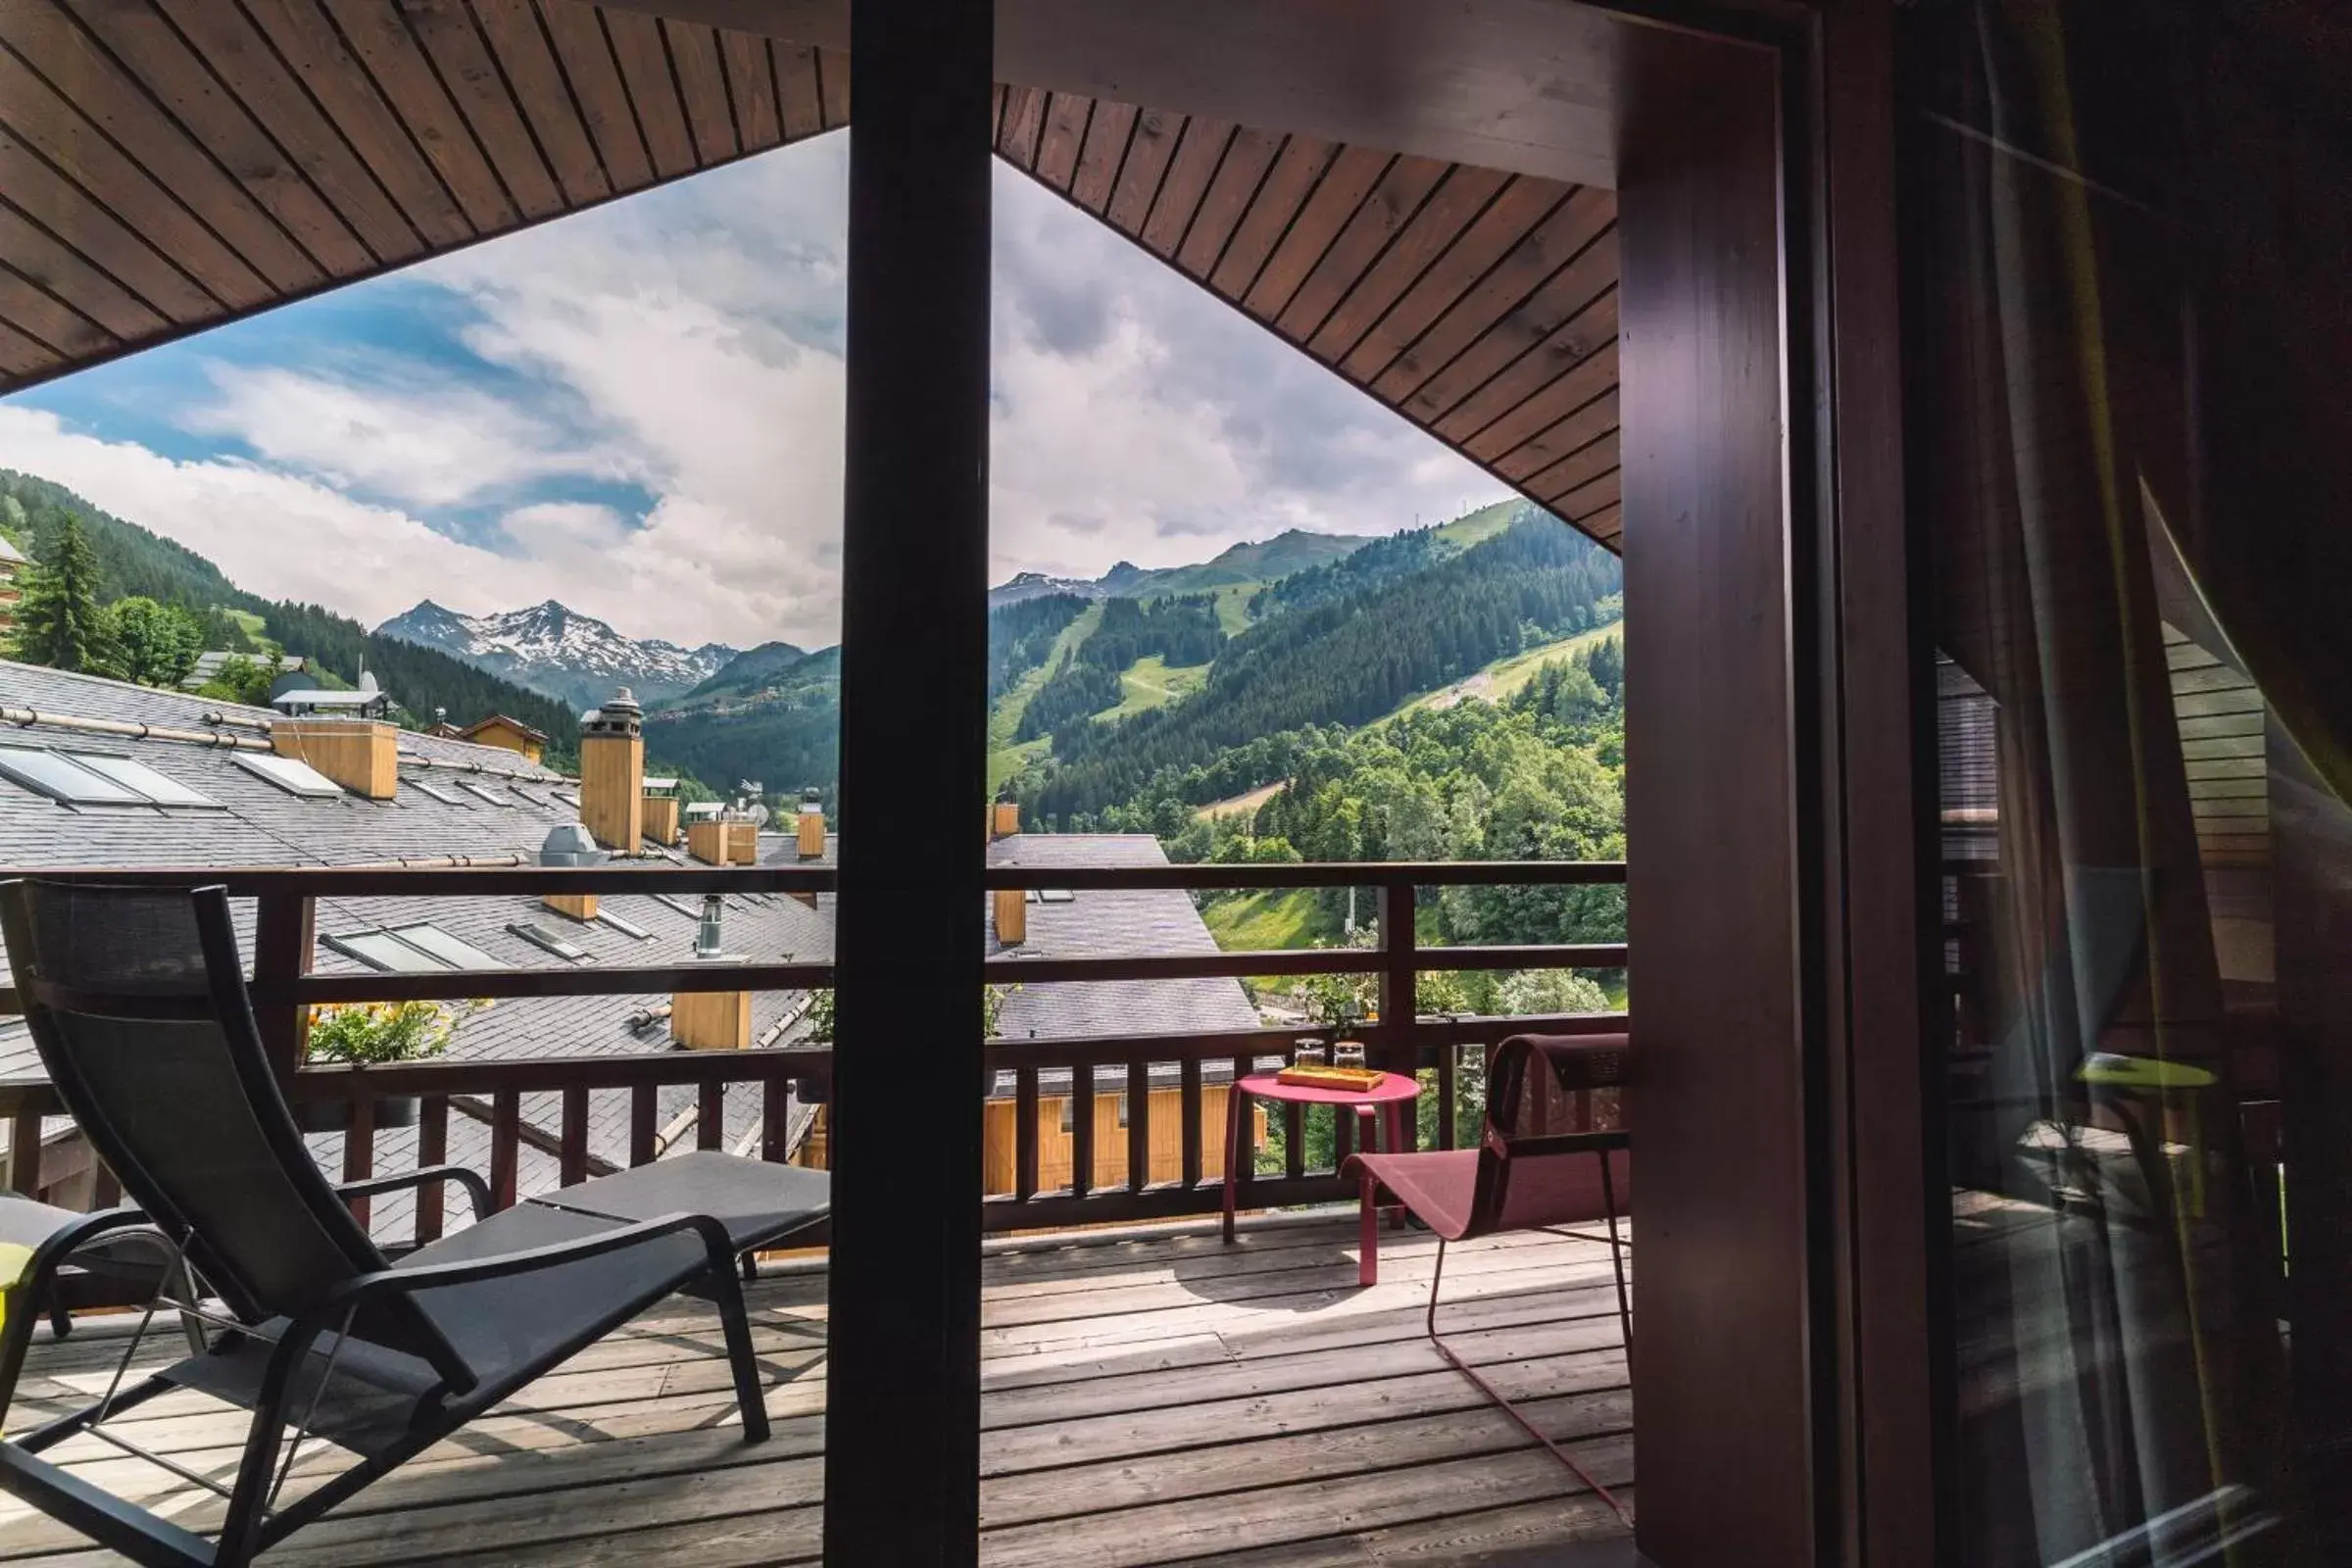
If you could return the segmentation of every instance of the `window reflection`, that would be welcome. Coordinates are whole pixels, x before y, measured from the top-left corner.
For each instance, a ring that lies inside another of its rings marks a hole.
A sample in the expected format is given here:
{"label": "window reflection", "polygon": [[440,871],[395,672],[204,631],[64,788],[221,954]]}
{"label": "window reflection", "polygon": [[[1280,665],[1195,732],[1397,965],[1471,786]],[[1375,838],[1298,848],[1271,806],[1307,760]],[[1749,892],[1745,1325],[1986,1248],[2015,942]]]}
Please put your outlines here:
{"label": "window reflection", "polygon": [[[2224,162],[2199,139],[2248,134],[2208,111],[2288,57],[2232,55],[2227,28],[2189,29],[2086,5],[1913,7],[1908,51],[1918,72],[1905,221],[1912,499],[1932,594],[1942,916],[1942,1161],[1951,1202],[1945,1297],[1958,1561],[1971,1566],[2352,1562],[2341,1516],[2352,1498],[2352,990],[2337,975],[2352,937],[2352,815],[2343,807],[2352,726],[2330,663],[2352,646],[2308,570],[2344,553],[2293,547],[2343,516],[2279,509],[2277,475],[2249,482],[2248,461],[2293,468],[2317,492],[2344,475],[2343,404],[2316,419],[2296,402],[2296,370],[2326,357],[2285,323],[2304,299],[2249,291],[2230,249],[2297,244],[2291,222],[2265,236],[2209,224]],[[2323,429],[2332,418],[2338,441],[2286,450],[2283,420]],[[2264,352],[2278,368],[2274,387],[2241,378]],[[2271,144],[2290,164],[2345,155]]]}

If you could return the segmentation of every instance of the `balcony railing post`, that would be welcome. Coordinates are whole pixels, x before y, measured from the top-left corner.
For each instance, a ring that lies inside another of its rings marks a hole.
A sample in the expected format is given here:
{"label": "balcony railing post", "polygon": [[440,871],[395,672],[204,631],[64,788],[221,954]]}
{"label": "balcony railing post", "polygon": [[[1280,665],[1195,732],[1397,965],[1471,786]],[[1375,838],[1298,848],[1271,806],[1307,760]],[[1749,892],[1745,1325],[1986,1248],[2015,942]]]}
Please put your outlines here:
{"label": "balcony railing post", "polygon": [[8,1188],[25,1198],[36,1198],[40,1191],[42,1155],[42,1115],[37,1105],[27,1104],[18,1109],[12,1117],[11,1142],[7,1164]]}
{"label": "balcony railing post", "polygon": [[[1416,929],[1416,889],[1409,878],[1395,874],[1379,888],[1378,925],[1383,950],[1378,994],[1380,1027],[1375,1047],[1379,1054],[1378,1065],[1387,1070],[1409,1074],[1417,1070],[1416,1006],[1419,959]],[[1416,1140],[1413,1120],[1405,1117],[1407,1147]]]}
{"label": "balcony railing post", "polygon": [[270,1000],[257,1011],[256,1022],[270,1059],[282,1084],[288,1081],[303,1059],[309,1029],[309,1006],[290,998],[294,983],[312,970],[316,939],[314,900],[306,894],[267,893],[257,897],[254,968],[255,988]]}

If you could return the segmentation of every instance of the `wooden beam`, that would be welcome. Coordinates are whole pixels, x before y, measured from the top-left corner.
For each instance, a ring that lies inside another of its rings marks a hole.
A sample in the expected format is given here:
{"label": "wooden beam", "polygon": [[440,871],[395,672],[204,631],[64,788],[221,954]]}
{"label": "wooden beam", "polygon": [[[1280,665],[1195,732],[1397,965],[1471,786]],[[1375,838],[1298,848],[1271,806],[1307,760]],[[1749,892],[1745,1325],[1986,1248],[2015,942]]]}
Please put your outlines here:
{"label": "wooden beam", "polygon": [[[972,1565],[978,1549],[981,1121],[971,1103],[982,1070],[983,858],[969,831],[970,806],[984,798],[993,6],[986,0],[856,0],[849,79],[858,118],[850,173],[841,767],[843,863],[836,942],[839,1052],[831,1104],[834,1183],[824,1559],[835,1567]],[[920,1048],[923,1068],[910,1074],[899,1048]]]}

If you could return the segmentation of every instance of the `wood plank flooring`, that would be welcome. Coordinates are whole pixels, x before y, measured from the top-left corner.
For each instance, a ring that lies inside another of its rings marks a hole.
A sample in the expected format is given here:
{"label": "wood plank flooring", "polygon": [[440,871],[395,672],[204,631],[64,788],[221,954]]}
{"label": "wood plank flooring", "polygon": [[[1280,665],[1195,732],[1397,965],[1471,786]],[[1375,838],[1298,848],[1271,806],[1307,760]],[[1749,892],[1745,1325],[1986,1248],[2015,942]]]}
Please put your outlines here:
{"label": "wood plank flooring", "polygon": [[[1381,1285],[1357,1288],[1352,1221],[1259,1228],[1227,1249],[1210,1234],[1070,1238],[993,1251],[985,1267],[982,1562],[993,1568],[1132,1568],[1160,1563],[1305,1568],[1366,1563],[1474,1563],[1624,1533],[1615,1514],[1441,1362],[1420,1332],[1435,1245],[1421,1233],[1384,1233]],[[514,1400],[262,1558],[268,1568],[684,1563],[710,1568],[814,1562],[821,1541],[824,1278],[807,1271],[756,1285],[751,1301],[776,1432],[758,1447],[739,1441],[714,1316],[681,1298],[591,1348]],[[1605,1248],[1543,1235],[1516,1235],[1450,1250],[1442,1322],[1457,1348],[1631,1507],[1633,1412]],[[126,1416],[123,1433],[200,1472],[227,1478],[243,1434],[240,1413],[176,1394]],[[33,1349],[11,1427],[96,1396],[124,1342],[98,1327]],[[62,1450],[87,1478],[202,1530],[218,1522],[219,1501],[157,1468],[83,1440]],[[71,1568],[122,1562],[0,1497],[0,1563]],[[334,1467],[324,1452],[299,1462],[293,1489]]]}

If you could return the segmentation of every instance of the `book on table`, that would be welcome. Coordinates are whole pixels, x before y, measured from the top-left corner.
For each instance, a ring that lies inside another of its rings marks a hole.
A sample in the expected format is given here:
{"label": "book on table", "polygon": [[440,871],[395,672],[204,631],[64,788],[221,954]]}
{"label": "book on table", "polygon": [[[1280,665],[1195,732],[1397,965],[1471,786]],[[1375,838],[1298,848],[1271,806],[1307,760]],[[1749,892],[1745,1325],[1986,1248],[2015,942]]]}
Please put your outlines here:
{"label": "book on table", "polygon": [[1382,1084],[1388,1074],[1379,1070],[1322,1065],[1293,1065],[1276,1072],[1276,1081],[1282,1085],[1360,1093],[1370,1092]]}

